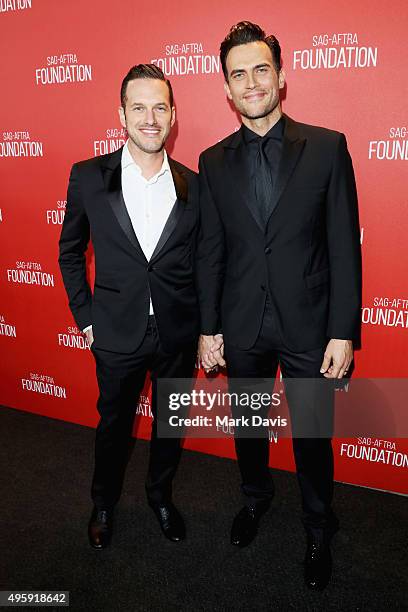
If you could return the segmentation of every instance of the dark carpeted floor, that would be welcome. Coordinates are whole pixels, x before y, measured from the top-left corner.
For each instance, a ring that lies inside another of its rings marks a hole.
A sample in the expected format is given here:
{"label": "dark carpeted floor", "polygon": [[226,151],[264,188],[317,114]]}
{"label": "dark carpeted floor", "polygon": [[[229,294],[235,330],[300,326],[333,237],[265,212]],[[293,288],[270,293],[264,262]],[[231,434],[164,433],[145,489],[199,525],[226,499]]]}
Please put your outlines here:
{"label": "dark carpeted floor", "polygon": [[115,533],[111,547],[104,551],[92,551],[87,540],[87,524],[90,512],[89,487],[92,470],[94,430],[88,428],[6,408],[0,408],[1,445],[0,560],[0,590],[70,590],[70,610],[107,612],[126,611],[288,611],[386,611],[407,610],[407,527],[406,498],[339,484],[335,486],[335,508],[343,526],[333,541],[335,572],[331,584],[321,595],[304,589],[302,575],[304,535],[299,519],[299,496],[295,475],[276,471],[277,494],[271,510],[264,518],[258,536],[251,546],[242,550],[230,546],[229,534],[232,518],[241,505],[236,462],[192,452],[184,452],[175,487],[175,501],[186,519],[188,539],[178,545],[165,540],[145,500],[144,489],[148,444],[142,440],[136,442],[127,474],[123,496],[116,512]]}

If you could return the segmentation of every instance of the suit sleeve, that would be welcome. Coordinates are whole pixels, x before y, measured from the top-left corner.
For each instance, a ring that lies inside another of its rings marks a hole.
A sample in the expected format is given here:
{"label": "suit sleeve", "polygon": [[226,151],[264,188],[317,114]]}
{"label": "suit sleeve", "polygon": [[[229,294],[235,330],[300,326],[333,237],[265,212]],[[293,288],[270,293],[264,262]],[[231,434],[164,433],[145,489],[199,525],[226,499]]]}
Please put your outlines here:
{"label": "suit sleeve", "polygon": [[359,343],[360,339],[361,317],[361,287],[362,281],[360,235],[356,186],[352,162],[347,147],[345,136],[341,133],[334,159],[332,172],[327,195],[327,214],[326,218],[330,269],[330,292],[329,315],[327,334],[328,338],[349,339]]}
{"label": "suit sleeve", "polygon": [[78,327],[82,330],[92,324],[91,313],[92,294],[87,280],[86,269],[86,259],[85,254],[90,237],[90,230],[88,218],[84,209],[79,187],[77,166],[73,165],[71,172],[68,189],[66,212],[59,242],[59,264],[69,301],[69,305]]}
{"label": "suit sleeve", "polygon": [[201,333],[207,335],[213,335],[220,332],[221,326],[220,304],[223,285],[225,264],[224,255],[224,231],[222,222],[212,195],[203,158],[200,155],[199,166],[199,186],[200,226],[197,243],[196,262],[196,283],[200,308],[201,328]]}

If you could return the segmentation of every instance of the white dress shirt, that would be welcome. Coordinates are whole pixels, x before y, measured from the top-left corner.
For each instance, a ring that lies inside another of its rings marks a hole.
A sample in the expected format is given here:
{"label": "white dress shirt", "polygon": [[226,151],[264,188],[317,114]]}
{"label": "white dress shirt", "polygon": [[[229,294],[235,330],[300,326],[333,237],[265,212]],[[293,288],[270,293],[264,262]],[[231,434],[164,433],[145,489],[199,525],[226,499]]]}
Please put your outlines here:
{"label": "white dress shirt", "polygon": [[[138,240],[146,259],[150,260],[167,220],[176,200],[176,192],[166,152],[164,149],[164,157],[162,166],[158,173],[149,179],[143,177],[141,168],[134,161],[129,150],[127,141],[123,148],[121,161],[122,177],[122,190],[125,204]],[[150,314],[153,314],[153,306],[150,299]],[[89,330],[93,326],[88,326],[83,331]]]}
{"label": "white dress shirt", "polygon": [[[138,240],[146,259],[149,261],[153,253],[176,200],[176,193],[166,151],[164,151],[164,157],[162,166],[158,173],[149,179],[143,177],[141,168],[134,161],[129,150],[127,141],[123,149],[121,162],[122,170],[122,190],[125,204]],[[150,314],[153,314],[153,307],[150,299]]]}

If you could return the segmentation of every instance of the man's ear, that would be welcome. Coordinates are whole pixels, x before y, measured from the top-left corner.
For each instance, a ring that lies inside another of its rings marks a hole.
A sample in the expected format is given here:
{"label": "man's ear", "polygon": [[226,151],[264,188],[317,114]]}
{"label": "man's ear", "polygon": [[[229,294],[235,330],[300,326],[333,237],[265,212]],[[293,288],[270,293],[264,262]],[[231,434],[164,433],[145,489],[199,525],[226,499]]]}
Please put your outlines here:
{"label": "man's ear", "polygon": [[230,100],[232,100],[232,96],[230,90],[229,85],[227,81],[224,81],[224,89],[227,96]]}
{"label": "man's ear", "polygon": [[283,88],[285,84],[286,75],[284,70],[282,68],[279,72],[278,79],[279,85],[279,89],[283,89]]}
{"label": "man's ear", "polygon": [[126,128],[126,119],[124,110],[122,106],[121,105],[118,109],[119,117],[122,127]]}
{"label": "man's ear", "polygon": [[172,128],[176,120],[176,110],[174,106],[173,106],[171,110],[171,122],[170,124]]}

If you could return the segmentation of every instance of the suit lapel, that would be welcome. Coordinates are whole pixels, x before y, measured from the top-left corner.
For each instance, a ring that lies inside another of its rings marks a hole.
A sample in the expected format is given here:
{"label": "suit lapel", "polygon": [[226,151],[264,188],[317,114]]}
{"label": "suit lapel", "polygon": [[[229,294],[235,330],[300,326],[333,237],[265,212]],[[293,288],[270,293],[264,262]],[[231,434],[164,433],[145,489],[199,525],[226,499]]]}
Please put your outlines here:
{"label": "suit lapel", "polygon": [[244,201],[260,230],[264,232],[262,221],[254,196],[253,190],[251,190],[251,179],[243,145],[242,129],[240,129],[231,136],[224,145],[226,160],[233,177],[232,189],[233,189],[237,198]]}
{"label": "suit lapel", "polygon": [[298,130],[297,123],[285,115],[285,127],[282,146],[282,152],[276,182],[273,191],[271,211],[271,216],[275,210],[291,176],[294,171],[304,147],[306,139],[301,137]]}
{"label": "suit lapel", "polygon": [[188,199],[188,184],[184,175],[178,171],[173,160],[169,156],[168,158],[169,164],[172,175],[177,197],[172,209],[166,222],[157,244],[151,258],[151,261],[158,256],[176,228],[182,216]]}
{"label": "suit lapel", "polygon": [[106,160],[102,169],[106,193],[113,212],[120,226],[131,244],[146,263],[147,261],[136,236],[123,196],[121,176],[121,161],[122,147]]}

